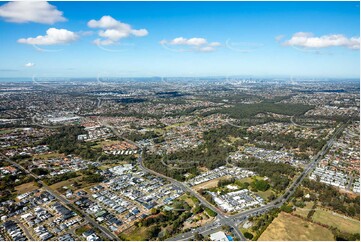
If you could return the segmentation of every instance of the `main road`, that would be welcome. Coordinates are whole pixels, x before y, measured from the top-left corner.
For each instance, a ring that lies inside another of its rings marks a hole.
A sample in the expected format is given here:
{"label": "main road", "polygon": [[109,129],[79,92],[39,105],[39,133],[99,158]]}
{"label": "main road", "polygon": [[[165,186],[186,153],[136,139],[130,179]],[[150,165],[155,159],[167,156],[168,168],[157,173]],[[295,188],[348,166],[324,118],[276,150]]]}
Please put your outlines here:
{"label": "main road", "polygon": [[102,233],[104,237],[110,240],[119,240],[119,238],[107,229],[100,225],[93,219],[87,214],[83,211],[74,207],[75,206],[62,196],[56,191],[42,181],[41,180],[37,175],[29,171],[22,166],[15,162],[11,160],[6,156],[2,154],[0,155],[4,157],[4,158],[14,166],[24,171],[25,173],[30,175],[37,180],[39,184],[41,184],[44,189],[54,196],[54,197],[72,210],[77,209],[75,210],[80,213],[81,213],[83,218],[95,228],[99,229]]}
{"label": "main road", "polygon": [[[264,213],[273,208],[281,207],[293,193],[310,171],[314,169],[317,164],[332,145],[336,137],[344,128],[347,124],[341,124],[339,128],[335,132],[330,139],[312,160],[300,175],[285,192],[284,195],[278,198],[272,202],[264,206],[257,208],[245,211],[235,215],[227,215],[222,211],[207,201],[204,197],[185,184],[174,179],[149,169],[144,166],[142,157],[143,151],[141,147],[127,139],[127,141],[136,145],[140,148],[140,152],[138,162],[139,167],[144,171],[167,180],[184,191],[188,192],[197,198],[202,205],[217,212],[216,221],[203,225],[203,226],[186,233],[180,234],[168,240],[189,240],[194,237],[194,233],[200,233],[204,235],[211,233],[212,231],[219,230],[222,225],[228,225],[240,240],[245,240],[244,236],[238,228],[239,224],[250,216]],[[20,165],[12,161],[4,155],[2,155],[13,165],[34,177],[44,188],[46,190],[63,203],[68,206],[73,207],[71,203],[43,182],[40,179],[37,175],[27,170]],[[101,231],[103,235],[111,240],[119,240],[119,238],[107,229],[100,225],[84,212],[77,209],[83,216],[85,220]],[[120,138],[124,139],[112,126],[106,125]]]}
{"label": "main road", "polygon": [[[226,216],[224,215],[217,217],[219,219],[214,222],[203,225],[203,226],[193,230],[186,233],[180,234],[176,236],[169,239],[173,241],[182,240],[189,240],[193,238],[195,233],[199,233],[205,235],[210,233],[213,231],[219,230],[222,225],[229,225],[237,230],[234,231],[238,231],[238,225],[249,217],[267,212],[271,209],[280,207],[292,196],[296,189],[302,182],[309,173],[309,172],[313,170],[334,142],[338,134],[344,129],[348,122],[339,125],[339,126],[331,137],[323,147],[314,157],[311,161],[305,168],[298,178],[287,188],[283,195],[279,197],[275,200],[268,204],[264,206],[253,209],[248,210],[235,215]],[[203,199],[203,203],[204,202],[210,205],[207,201]],[[195,196],[198,198],[199,196]],[[191,193],[194,194],[195,192]]]}
{"label": "main road", "polygon": [[246,240],[240,230],[239,232],[239,228],[229,221],[228,216],[227,216],[219,209],[212,204],[208,202],[205,198],[185,184],[174,179],[154,171],[144,166],[142,157],[143,151],[140,147],[140,153],[138,159],[138,164],[140,168],[144,171],[148,173],[150,173],[156,176],[161,177],[167,180],[184,191],[184,192],[188,192],[199,200],[202,205],[217,212],[217,218],[221,223],[223,225],[227,225],[234,229],[234,233],[242,240]]}

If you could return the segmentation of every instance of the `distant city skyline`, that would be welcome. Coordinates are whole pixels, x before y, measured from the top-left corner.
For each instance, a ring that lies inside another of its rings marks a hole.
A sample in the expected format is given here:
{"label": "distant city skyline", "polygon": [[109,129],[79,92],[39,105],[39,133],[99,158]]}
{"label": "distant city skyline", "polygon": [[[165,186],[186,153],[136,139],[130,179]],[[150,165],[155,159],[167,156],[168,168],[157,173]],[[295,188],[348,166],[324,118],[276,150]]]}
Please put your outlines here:
{"label": "distant city skyline", "polygon": [[343,78],[359,78],[360,74],[360,29],[359,2],[2,2],[0,6],[0,28],[2,35],[0,42],[0,78],[62,77],[133,76],[219,76],[278,77]]}

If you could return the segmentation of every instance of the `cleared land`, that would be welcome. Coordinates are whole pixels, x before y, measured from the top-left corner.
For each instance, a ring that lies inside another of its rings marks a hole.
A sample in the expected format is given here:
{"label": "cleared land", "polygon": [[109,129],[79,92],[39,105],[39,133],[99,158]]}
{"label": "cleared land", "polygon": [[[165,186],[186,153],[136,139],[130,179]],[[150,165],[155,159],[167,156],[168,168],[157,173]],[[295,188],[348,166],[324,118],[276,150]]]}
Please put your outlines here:
{"label": "cleared land", "polygon": [[62,154],[60,154],[56,152],[52,152],[48,153],[40,154],[36,154],[32,157],[34,157],[34,159],[40,159],[45,160],[55,158],[64,158],[64,155]]}
{"label": "cleared land", "polygon": [[101,141],[97,143],[97,144],[92,147],[97,148],[103,148],[103,146],[107,146],[116,144],[120,144],[121,142],[117,140],[104,140],[106,141]]}
{"label": "cleared land", "polygon": [[82,178],[83,177],[79,176],[74,178],[73,178],[63,181],[53,184],[50,186],[52,189],[57,190],[63,187],[68,187],[68,189],[76,190],[70,185],[74,184],[75,181],[80,183],[80,182]]}
{"label": "cleared land", "polygon": [[193,189],[197,191],[201,189],[206,189],[213,188],[218,186],[218,181],[222,179],[227,179],[232,177],[228,175],[226,176],[225,176],[215,179],[199,184],[193,187]]}
{"label": "cleared land", "polygon": [[321,226],[304,220],[287,213],[281,212],[278,216],[268,227],[259,238],[260,241],[289,240],[298,241],[303,240],[326,241],[330,241],[335,239],[331,231]]}
{"label": "cleared land", "polygon": [[340,214],[335,213],[329,210],[317,209],[312,218],[313,221],[317,222],[331,226],[336,227],[341,231],[351,233],[359,233],[360,231],[360,222],[354,219],[347,217],[344,216]]}
{"label": "cleared land", "polygon": [[254,193],[258,195],[261,197],[265,200],[267,201],[268,197],[273,193],[272,190],[273,189],[269,189],[266,191],[259,191]]}
{"label": "cleared land", "polygon": [[30,192],[38,188],[34,183],[35,182],[28,182],[30,183],[25,183],[21,185],[15,187],[15,189],[18,194],[22,194],[28,192]]}
{"label": "cleared land", "polygon": [[306,204],[304,208],[298,208],[300,207],[296,208],[296,209],[293,213],[301,216],[305,218],[307,218],[307,216],[311,209],[313,205],[313,202],[307,202],[304,204]]}
{"label": "cleared land", "polygon": [[120,234],[121,238],[123,238],[129,241],[143,241],[147,240],[148,228],[146,227],[140,227],[132,226],[132,227],[121,233]]}

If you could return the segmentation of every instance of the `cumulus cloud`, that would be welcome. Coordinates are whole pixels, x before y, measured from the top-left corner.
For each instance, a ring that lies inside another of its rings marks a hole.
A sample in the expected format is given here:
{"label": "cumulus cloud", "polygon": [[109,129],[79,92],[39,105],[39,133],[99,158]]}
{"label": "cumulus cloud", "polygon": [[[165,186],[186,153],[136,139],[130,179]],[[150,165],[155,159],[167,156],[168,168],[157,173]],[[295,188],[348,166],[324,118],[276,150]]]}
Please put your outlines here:
{"label": "cumulus cloud", "polygon": [[346,47],[350,49],[360,49],[360,37],[354,37],[348,38],[341,34],[337,34],[325,35],[318,37],[314,36],[312,33],[300,32],[294,34],[291,38],[283,43],[283,45],[290,46],[294,46],[308,48],[319,48],[336,47],[340,46],[341,47]]}
{"label": "cumulus cloud", "polygon": [[18,40],[18,43],[26,44],[39,45],[49,45],[66,44],[74,41],[78,39],[79,36],[75,33],[71,31],[64,29],[49,28],[44,36],[40,35],[34,38],[30,37],[31,38],[22,38]]}
{"label": "cumulus cloud", "polygon": [[28,67],[34,67],[35,65],[35,63],[30,62],[28,63],[27,63],[23,66]]}
{"label": "cumulus cloud", "polygon": [[93,28],[97,28],[102,29],[98,31],[98,35],[103,38],[99,38],[93,42],[99,45],[109,45],[118,43],[120,39],[126,38],[131,36],[142,37],[148,35],[148,31],[145,29],[133,29],[130,24],[123,23],[115,19],[110,16],[104,16],[98,20],[90,20],[88,23],[88,27]]}
{"label": "cumulus cloud", "polygon": [[32,22],[46,24],[53,24],[57,22],[66,21],[66,18],[63,17],[63,12],[59,11],[56,7],[44,1],[18,1],[14,2],[10,2],[0,6],[0,17],[4,18],[8,22],[23,23]]}
{"label": "cumulus cloud", "polygon": [[222,45],[218,42],[214,42],[208,43],[208,41],[204,38],[189,38],[189,39],[182,37],[177,37],[172,40],[168,41],[169,40],[164,40],[160,41],[160,45],[166,46],[170,45],[177,46],[188,47],[185,49],[181,49],[181,51],[193,51],[206,52],[210,52],[215,51],[216,47]]}

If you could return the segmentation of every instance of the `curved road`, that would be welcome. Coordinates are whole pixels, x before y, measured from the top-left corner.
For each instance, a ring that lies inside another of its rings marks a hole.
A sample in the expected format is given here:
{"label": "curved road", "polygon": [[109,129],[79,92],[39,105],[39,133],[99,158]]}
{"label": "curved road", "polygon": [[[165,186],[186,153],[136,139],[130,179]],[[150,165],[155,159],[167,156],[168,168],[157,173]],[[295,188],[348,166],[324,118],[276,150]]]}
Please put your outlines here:
{"label": "curved road", "polygon": [[[207,224],[201,227],[189,232],[178,235],[169,239],[174,241],[179,240],[188,240],[192,239],[195,233],[208,234],[212,231],[219,230],[220,227],[225,224],[228,225],[233,225],[231,227],[237,229],[234,231],[238,231],[238,225],[250,216],[261,214],[266,212],[273,208],[278,208],[282,206],[292,195],[296,189],[301,183],[308,174],[310,172],[315,168],[317,164],[322,158],[324,156],[335,140],[335,137],[344,129],[348,122],[345,124],[341,124],[338,128],[334,133],[330,139],[323,147],[314,157],[308,165],[296,180],[289,187],[285,192],[283,196],[280,197],[268,204],[264,206],[257,208],[248,210],[235,215],[227,216],[223,216],[218,217],[220,222],[215,222]],[[204,199],[200,200],[209,204],[208,201],[204,201]],[[197,198],[200,196],[196,196]],[[215,210],[218,212],[219,210]]]}
{"label": "curved road", "polygon": [[[317,164],[332,145],[336,137],[344,128],[348,122],[345,124],[341,124],[339,128],[336,130],[331,138],[312,160],[300,175],[285,192],[284,195],[278,198],[272,202],[264,206],[257,208],[245,211],[235,215],[230,215],[228,216],[223,212],[212,204],[208,202],[205,198],[183,183],[149,169],[144,166],[142,158],[143,152],[142,147],[140,147],[132,141],[125,139],[111,126],[106,124],[118,137],[136,145],[140,150],[138,161],[139,167],[144,171],[165,179],[183,190],[183,191],[188,192],[197,198],[202,205],[217,212],[218,213],[216,221],[210,223],[186,233],[178,235],[168,240],[189,240],[193,237],[195,233],[208,234],[218,229],[219,230],[222,225],[227,225],[231,227],[233,233],[234,233],[242,240],[246,240],[238,228],[239,223],[240,223],[249,217],[269,211],[270,209],[282,206],[294,192],[308,174],[311,171],[315,168]],[[40,180],[36,174],[30,172],[18,164],[12,161],[6,156],[2,155],[13,165],[34,177],[46,190],[63,203],[71,207],[73,206],[67,199],[57,194],[57,192],[52,189]],[[102,234],[111,240],[119,240],[119,238],[105,228],[101,226],[84,212],[80,210],[77,210],[83,215],[84,219],[102,232]]]}

